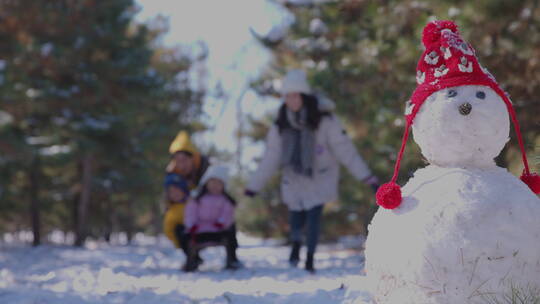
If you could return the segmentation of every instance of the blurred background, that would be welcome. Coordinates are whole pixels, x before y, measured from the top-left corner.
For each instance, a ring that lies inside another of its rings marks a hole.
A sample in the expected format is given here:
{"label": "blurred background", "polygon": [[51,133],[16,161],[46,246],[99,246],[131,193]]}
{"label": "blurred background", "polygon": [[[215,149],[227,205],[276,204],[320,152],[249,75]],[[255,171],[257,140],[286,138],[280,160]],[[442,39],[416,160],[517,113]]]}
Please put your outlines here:
{"label": "blurred background", "polygon": [[[538,172],[540,159],[540,4],[537,0],[521,1],[484,0],[443,2],[439,1],[295,0],[106,0],[38,0],[30,1],[0,0],[0,233],[25,232],[17,234],[37,246],[60,232],[65,243],[81,246],[88,237],[109,241],[114,233],[124,232],[128,241],[137,231],[155,235],[161,232],[164,169],[169,160],[168,147],[178,130],[189,130],[202,152],[230,165],[235,174],[231,191],[239,201],[237,217],[240,231],[257,236],[284,238],[287,227],[286,209],[280,204],[277,177],[255,200],[242,197],[243,186],[262,154],[265,135],[281,102],[277,93],[282,75],[290,68],[301,68],[307,71],[311,84],[337,103],[337,112],[364,158],[383,181],[390,177],[404,127],[403,113],[406,101],[415,87],[415,67],[422,50],[421,31],[426,22],[435,19],[451,19],[457,22],[465,39],[472,43],[482,64],[494,74],[503,88],[510,93],[520,121],[532,167]],[[344,174],[340,186],[340,200],[326,205],[322,239],[333,240],[344,235],[363,235],[376,207],[371,189]],[[518,175],[522,169],[516,142],[511,131],[512,139],[496,162]],[[425,164],[416,146],[410,143],[405,153],[400,183],[405,182],[411,173]]]}

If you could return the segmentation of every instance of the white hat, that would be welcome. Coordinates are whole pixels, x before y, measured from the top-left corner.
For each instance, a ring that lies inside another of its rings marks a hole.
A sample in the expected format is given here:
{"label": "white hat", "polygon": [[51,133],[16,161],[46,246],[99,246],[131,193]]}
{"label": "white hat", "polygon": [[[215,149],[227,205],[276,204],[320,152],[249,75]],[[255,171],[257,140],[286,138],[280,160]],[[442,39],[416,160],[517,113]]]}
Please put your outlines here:
{"label": "white hat", "polygon": [[223,165],[211,165],[206,171],[201,179],[200,183],[199,184],[200,186],[204,186],[211,178],[215,178],[218,179],[223,182],[223,183],[225,187],[226,188],[229,177],[229,168]]}
{"label": "white hat", "polygon": [[282,81],[281,90],[281,94],[284,95],[288,93],[301,93],[310,94],[311,90],[309,85],[307,81],[306,73],[302,70],[297,69],[293,69],[288,71],[288,72]]}

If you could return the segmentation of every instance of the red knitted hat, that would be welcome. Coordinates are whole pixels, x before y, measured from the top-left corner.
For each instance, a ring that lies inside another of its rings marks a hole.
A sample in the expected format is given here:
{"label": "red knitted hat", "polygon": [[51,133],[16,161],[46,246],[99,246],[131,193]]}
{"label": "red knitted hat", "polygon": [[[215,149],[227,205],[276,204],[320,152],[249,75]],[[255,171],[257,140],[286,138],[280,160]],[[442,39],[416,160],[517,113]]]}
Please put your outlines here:
{"label": "red knitted hat", "polygon": [[411,125],[425,100],[433,93],[446,88],[467,85],[483,85],[491,88],[500,96],[505,103],[515,130],[521,151],[524,168],[521,180],[527,184],[534,193],[540,193],[540,176],[530,172],[518,121],[508,94],[501,89],[492,75],[484,68],[479,63],[474,50],[471,45],[466,42],[460,37],[456,24],[451,21],[432,21],[424,27],[422,39],[425,49],[418,63],[416,78],[418,86],[413,93],[406,112],[406,126],[398,156],[391,181],[381,186],[376,194],[377,204],[388,209],[394,209],[400,205],[402,199],[400,187],[396,184],[399,168]]}

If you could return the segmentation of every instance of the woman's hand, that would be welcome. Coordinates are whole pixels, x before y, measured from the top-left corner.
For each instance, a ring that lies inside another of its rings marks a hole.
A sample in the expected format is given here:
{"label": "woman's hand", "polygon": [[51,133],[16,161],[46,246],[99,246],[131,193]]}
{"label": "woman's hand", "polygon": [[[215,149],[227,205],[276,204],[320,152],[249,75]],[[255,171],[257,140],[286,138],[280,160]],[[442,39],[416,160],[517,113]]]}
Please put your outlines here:
{"label": "woman's hand", "polygon": [[363,180],[364,183],[370,186],[375,193],[376,193],[380,185],[379,183],[379,179],[376,176],[372,175]]}
{"label": "woman's hand", "polygon": [[189,230],[190,239],[190,243],[193,244],[194,244],[198,241],[195,240],[197,239],[196,234],[198,230],[198,225],[193,225]]}
{"label": "woman's hand", "polygon": [[244,195],[248,196],[249,197],[254,197],[258,194],[257,193],[251,190],[247,189],[244,191]]}
{"label": "woman's hand", "polygon": [[189,230],[189,233],[193,235],[194,234],[198,231],[198,225],[196,225],[192,226]]}

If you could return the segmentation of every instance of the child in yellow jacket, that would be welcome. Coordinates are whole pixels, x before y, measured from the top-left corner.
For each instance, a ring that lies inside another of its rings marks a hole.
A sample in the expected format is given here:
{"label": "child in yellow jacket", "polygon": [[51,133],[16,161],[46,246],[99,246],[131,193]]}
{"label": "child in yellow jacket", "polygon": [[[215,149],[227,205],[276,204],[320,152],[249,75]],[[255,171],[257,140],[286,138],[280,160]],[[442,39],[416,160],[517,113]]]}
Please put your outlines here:
{"label": "child in yellow jacket", "polygon": [[190,192],[187,182],[182,175],[174,173],[167,173],[164,184],[168,203],[168,208],[165,214],[164,223],[164,231],[166,235],[174,244],[178,248],[186,249],[183,243],[182,238],[184,227],[184,211]]}
{"label": "child in yellow jacket", "polygon": [[201,156],[192,143],[187,132],[181,131],[172,143],[169,150],[172,156],[171,161],[167,167],[167,171],[164,183],[167,203],[167,209],[164,217],[163,228],[165,234],[177,248],[181,248],[187,255],[189,244],[184,224],[184,209],[191,192],[197,185],[198,181],[208,166],[207,160]]}

